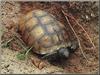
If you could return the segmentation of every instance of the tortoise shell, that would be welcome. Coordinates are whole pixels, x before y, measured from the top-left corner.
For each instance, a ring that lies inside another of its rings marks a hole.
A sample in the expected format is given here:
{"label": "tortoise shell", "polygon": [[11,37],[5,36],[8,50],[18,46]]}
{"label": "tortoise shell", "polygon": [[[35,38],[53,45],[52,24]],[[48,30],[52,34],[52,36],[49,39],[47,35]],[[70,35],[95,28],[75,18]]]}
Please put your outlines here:
{"label": "tortoise shell", "polygon": [[39,54],[44,54],[51,53],[57,50],[62,47],[65,47],[66,45],[66,41],[64,41],[68,39],[68,37],[65,30],[65,26],[61,23],[58,21],[57,21],[55,17],[49,13],[45,11],[39,10],[34,10],[28,13],[20,19],[19,24],[19,32],[21,36],[22,34],[22,38],[26,44],[30,47],[32,46],[34,47],[33,51]]}

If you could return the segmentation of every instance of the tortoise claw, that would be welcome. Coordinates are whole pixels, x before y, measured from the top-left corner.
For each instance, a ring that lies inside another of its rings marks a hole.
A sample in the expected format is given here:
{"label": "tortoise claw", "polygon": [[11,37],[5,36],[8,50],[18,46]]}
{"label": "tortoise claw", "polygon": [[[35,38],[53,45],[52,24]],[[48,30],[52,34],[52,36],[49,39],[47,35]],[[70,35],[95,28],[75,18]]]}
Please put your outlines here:
{"label": "tortoise claw", "polygon": [[34,65],[39,69],[41,70],[42,69],[46,66],[44,61],[43,61],[40,59],[35,57],[31,57],[31,60]]}

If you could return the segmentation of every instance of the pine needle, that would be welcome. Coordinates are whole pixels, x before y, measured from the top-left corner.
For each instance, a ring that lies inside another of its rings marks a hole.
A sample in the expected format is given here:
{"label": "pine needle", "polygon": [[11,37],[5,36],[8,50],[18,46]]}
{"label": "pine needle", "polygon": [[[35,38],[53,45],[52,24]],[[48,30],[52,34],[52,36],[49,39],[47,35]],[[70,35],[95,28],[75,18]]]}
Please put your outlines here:
{"label": "pine needle", "polygon": [[65,16],[66,19],[68,23],[75,35],[79,44],[79,46],[83,56],[87,61],[88,63],[89,61],[84,53],[81,45],[80,40],[75,31],[71,25],[67,17]]}
{"label": "pine needle", "polygon": [[69,15],[62,10],[63,14],[69,17],[75,21],[79,27],[81,27],[87,36],[90,42],[94,48],[95,49],[96,48],[90,37],[82,25],[81,26],[77,20],[75,20],[75,18],[73,16]]}
{"label": "pine needle", "polygon": [[18,44],[19,43],[23,49],[27,51],[26,45],[25,45],[24,41],[20,38],[21,36],[17,33],[13,31],[12,32],[12,33],[15,39],[17,38],[19,40],[16,40]]}
{"label": "pine needle", "polygon": [[2,48],[4,48],[8,47],[8,44],[13,40],[15,39],[13,38],[12,38],[7,41],[8,42],[3,43]]}

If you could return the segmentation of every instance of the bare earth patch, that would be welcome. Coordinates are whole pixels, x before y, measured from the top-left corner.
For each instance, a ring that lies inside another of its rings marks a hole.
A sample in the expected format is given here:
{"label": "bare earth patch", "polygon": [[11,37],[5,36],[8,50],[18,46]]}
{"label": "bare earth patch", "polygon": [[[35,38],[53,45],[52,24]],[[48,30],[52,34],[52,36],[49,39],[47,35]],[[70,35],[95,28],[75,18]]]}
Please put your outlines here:
{"label": "bare earth patch", "polygon": [[[58,6],[62,6],[65,11],[72,14],[76,19],[84,28],[89,35],[91,39],[96,47],[96,49],[85,49],[88,48],[90,46],[88,42],[85,42],[86,39],[84,39],[86,36],[81,35],[78,33],[81,38],[81,43],[84,43],[86,48],[84,49],[83,50],[83,51],[90,62],[86,62],[86,58],[85,60],[80,50],[79,48],[66,62],[66,66],[65,64],[64,67],[60,67],[51,65],[52,64],[47,65],[42,69],[41,70],[37,68],[37,67],[33,65],[30,59],[22,60],[18,60],[16,57],[16,56],[21,49],[22,49],[16,41],[17,40],[13,40],[10,44],[10,47],[8,48],[2,48],[1,51],[1,73],[4,74],[49,74],[53,73],[58,74],[75,73],[96,73],[98,72],[99,62],[99,57],[98,44],[99,39],[98,30],[98,6],[96,2],[50,2],[52,3],[46,2],[25,2],[27,3],[21,2],[15,2],[11,1],[7,2],[3,1],[1,3],[1,17],[2,21],[1,22],[3,29],[1,29],[2,31],[2,40],[6,40],[12,37],[11,33],[5,28],[9,28],[8,29],[12,28],[18,24],[19,17],[28,12],[29,11],[37,9],[45,10],[54,15],[55,15],[56,18],[64,24],[66,24],[66,21],[60,10],[59,11],[60,7]],[[70,36],[73,40],[75,37],[72,31],[71,32],[70,28],[68,33],[72,36]],[[9,27],[9,23],[10,24],[12,23],[8,21],[10,20],[13,20],[16,24]],[[80,32],[82,33],[81,34],[85,34],[81,31],[81,29],[78,30],[77,26],[76,28],[76,32]],[[5,30],[8,33],[4,33]]]}

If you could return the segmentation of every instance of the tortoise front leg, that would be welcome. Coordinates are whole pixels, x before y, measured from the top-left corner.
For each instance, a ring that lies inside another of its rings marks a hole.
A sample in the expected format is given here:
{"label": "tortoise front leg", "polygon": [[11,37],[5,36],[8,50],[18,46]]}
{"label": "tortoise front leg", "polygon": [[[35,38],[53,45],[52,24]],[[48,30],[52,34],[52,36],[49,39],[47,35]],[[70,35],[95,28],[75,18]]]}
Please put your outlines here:
{"label": "tortoise front leg", "polygon": [[47,62],[43,60],[42,60],[37,57],[33,55],[30,57],[32,62],[35,66],[41,70],[42,69],[46,66]]}

